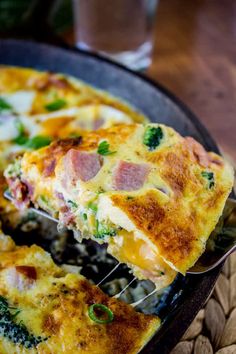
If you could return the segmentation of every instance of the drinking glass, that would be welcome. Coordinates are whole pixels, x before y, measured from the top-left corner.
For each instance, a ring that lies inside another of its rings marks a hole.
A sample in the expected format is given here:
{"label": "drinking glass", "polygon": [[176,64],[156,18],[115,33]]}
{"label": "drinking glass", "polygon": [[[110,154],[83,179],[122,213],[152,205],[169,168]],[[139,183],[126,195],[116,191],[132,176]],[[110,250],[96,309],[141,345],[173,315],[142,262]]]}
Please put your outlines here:
{"label": "drinking glass", "polygon": [[151,61],[151,56],[153,45],[153,29],[154,21],[158,0],[73,0],[73,5],[76,45],[77,47],[85,50],[98,52],[135,70],[142,70],[148,67]]}

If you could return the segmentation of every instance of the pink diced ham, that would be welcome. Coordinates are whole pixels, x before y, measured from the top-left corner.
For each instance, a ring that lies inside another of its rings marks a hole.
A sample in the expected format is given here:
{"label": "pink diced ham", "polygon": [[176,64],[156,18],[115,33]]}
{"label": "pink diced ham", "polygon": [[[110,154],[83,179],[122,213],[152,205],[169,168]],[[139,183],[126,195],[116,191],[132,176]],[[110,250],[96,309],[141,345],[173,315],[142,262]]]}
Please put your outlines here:
{"label": "pink diced ham", "polygon": [[190,137],[186,137],[185,140],[186,141],[188,146],[192,151],[195,157],[199,163],[202,167],[208,167],[210,163],[210,157],[209,155],[202,145],[195,140],[194,138]]}
{"label": "pink diced ham", "polygon": [[67,226],[68,228],[72,227],[76,225],[75,219],[75,214],[70,210],[68,206],[64,205],[60,210],[60,218],[64,226]]}
{"label": "pink diced ham", "polygon": [[56,165],[56,159],[54,158],[50,158],[52,159],[48,159],[44,161],[44,165],[43,174],[44,177],[50,177],[54,173]]}
{"label": "pink diced ham", "polygon": [[33,194],[33,188],[28,182],[24,181],[22,181],[18,178],[8,178],[7,180],[11,193],[14,198],[14,203],[18,209],[23,209],[27,208],[30,204],[30,198]]}
{"label": "pink diced ham", "polygon": [[66,171],[66,173],[72,183],[75,183],[79,179],[85,182],[90,180],[97,175],[100,170],[102,166],[102,157],[96,153],[92,153],[71,149],[67,153],[64,159],[64,164]]}
{"label": "pink diced ham", "polygon": [[138,164],[124,161],[120,161],[114,172],[113,177],[113,186],[115,190],[120,190],[131,191],[141,189],[150,171],[150,167],[146,164]]}
{"label": "pink diced ham", "polygon": [[30,289],[34,284],[37,278],[37,273],[35,267],[31,266],[22,266],[18,265],[20,266],[11,267],[7,269],[6,274],[6,279],[9,286],[17,289],[20,291],[22,291]]}
{"label": "pink diced ham", "polygon": [[103,126],[105,122],[103,118],[100,118],[96,119],[93,123],[93,130],[97,130]]}

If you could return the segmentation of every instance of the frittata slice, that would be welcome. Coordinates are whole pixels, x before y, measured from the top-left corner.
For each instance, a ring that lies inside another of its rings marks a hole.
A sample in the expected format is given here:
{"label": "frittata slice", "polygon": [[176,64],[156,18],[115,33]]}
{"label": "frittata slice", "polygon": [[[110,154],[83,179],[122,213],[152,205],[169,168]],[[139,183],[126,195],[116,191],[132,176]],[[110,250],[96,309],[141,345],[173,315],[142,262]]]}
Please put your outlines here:
{"label": "frittata slice", "polygon": [[109,354],[113,353],[120,354],[137,354],[159,327],[160,321],[157,317],[136,312],[133,307],[106,295],[97,287],[92,285],[82,276],[78,274],[67,273],[55,265],[49,254],[36,245],[17,247],[9,237],[1,234],[0,239],[0,350],[1,354],[17,353],[22,354],[76,354]]}
{"label": "frittata slice", "polygon": [[9,166],[5,174],[11,191],[18,206],[33,204],[47,211],[59,219],[62,224],[81,232],[81,237],[90,237],[101,243],[108,242],[108,251],[120,261],[128,264],[133,270],[136,276],[142,279],[151,279],[160,289],[172,282],[177,272],[186,273],[204,251],[207,240],[223,211],[224,205],[233,185],[233,171],[227,162],[213,152],[207,153],[203,147],[191,137],[183,138],[171,128],[163,125],[153,124],[144,125],[133,124],[131,125],[117,125],[107,129],[101,129],[95,132],[85,133],[78,139],[59,140],[40,150],[26,153],[22,159]]}

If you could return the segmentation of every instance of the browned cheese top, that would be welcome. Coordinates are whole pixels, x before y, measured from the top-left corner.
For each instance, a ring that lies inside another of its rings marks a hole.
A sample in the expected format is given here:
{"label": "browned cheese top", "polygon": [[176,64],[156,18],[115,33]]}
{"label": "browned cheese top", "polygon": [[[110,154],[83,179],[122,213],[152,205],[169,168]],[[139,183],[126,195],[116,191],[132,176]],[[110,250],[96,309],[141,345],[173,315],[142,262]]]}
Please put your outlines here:
{"label": "browned cheese top", "polygon": [[[114,298],[107,297],[98,287],[91,285],[82,275],[66,273],[54,264],[49,254],[37,246],[25,247],[16,247],[11,242],[8,250],[0,251],[0,295],[5,297],[10,305],[21,310],[17,317],[18,322],[22,321],[29,331],[35,335],[49,339],[37,345],[36,349],[28,350],[20,345],[14,344],[0,335],[0,353],[5,354],[12,352],[25,353],[54,354],[66,353],[71,354],[80,353],[99,354],[121,353],[137,353],[159,326],[159,319],[154,316],[145,315],[137,312],[130,306]],[[106,306],[115,314],[112,322],[107,324],[98,324],[91,320],[88,314],[89,305],[100,303]]]}

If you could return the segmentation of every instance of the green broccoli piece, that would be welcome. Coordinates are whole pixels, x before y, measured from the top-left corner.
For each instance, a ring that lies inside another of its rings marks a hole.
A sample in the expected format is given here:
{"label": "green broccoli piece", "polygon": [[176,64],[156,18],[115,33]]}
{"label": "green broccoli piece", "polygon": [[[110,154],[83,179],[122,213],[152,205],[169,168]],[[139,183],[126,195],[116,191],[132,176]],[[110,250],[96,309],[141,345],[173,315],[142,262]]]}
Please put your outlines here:
{"label": "green broccoli piece", "polygon": [[83,213],[82,216],[85,222],[87,219],[88,218],[86,213]]}
{"label": "green broccoli piece", "polygon": [[94,236],[95,238],[99,238],[102,239],[107,236],[115,236],[116,234],[116,229],[112,227],[109,228],[107,225],[105,225],[97,220],[96,221],[96,230]]}
{"label": "green broccoli piece", "polygon": [[12,178],[15,177],[20,177],[21,173],[21,161],[20,159],[16,159],[13,163],[8,166],[5,172],[5,176]]}
{"label": "green broccoli piece", "polygon": [[71,200],[68,200],[67,202],[72,209],[77,209],[78,207],[77,203]]}
{"label": "green broccoli piece", "polygon": [[[7,300],[2,296],[0,296],[0,335],[6,338],[12,342],[16,344],[20,344],[26,348],[31,348],[35,347],[40,343],[47,340],[48,338],[44,338],[40,336],[35,336],[29,332],[26,326],[22,322],[16,323],[15,320],[20,311],[13,307],[10,307]],[[13,313],[9,310],[16,311]]]}
{"label": "green broccoli piece", "polygon": [[211,189],[215,186],[214,173],[212,172],[204,171],[201,173],[202,177],[206,179],[208,183],[207,186],[210,190]]}
{"label": "green broccoli piece", "polygon": [[155,150],[160,144],[160,143],[164,136],[162,129],[159,127],[148,126],[145,131],[143,141],[144,145],[148,146],[150,151]]}
{"label": "green broccoli piece", "polygon": [[61,98],[57,99],[45,105],[45,109],[50,112],[56,111],[63,108],[67,105],[67,102],[63,99],[59,99]]}

